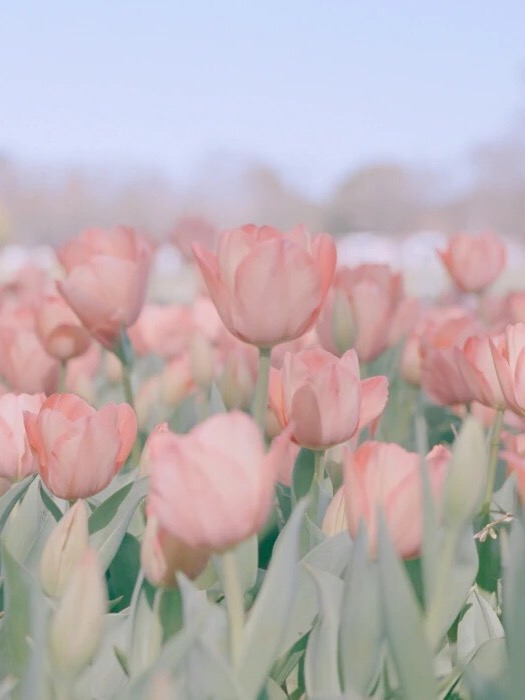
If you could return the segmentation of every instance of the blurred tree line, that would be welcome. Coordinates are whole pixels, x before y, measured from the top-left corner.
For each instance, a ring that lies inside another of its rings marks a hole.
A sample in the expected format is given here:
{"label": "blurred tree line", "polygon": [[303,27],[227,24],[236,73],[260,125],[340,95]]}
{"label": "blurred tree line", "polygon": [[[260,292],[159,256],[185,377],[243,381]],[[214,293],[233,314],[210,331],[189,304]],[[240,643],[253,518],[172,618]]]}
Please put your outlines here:
{"label": "blurred tree line", "polygon": [[335,234],[356,231],[370,231],[400,235],[417,230],[437,230],[448,232],[489,228],[512,237],[521,237],[525,231],[525,115],[521,116],[505,136],[477,148],[469,156],[465,168],[467,174],[462,185],[450,186],[456,180],[454,172],[435,173],[430,169],[392,162],[370,164],[348,173],[324,200],[314,200],[290,185],[273,168],[260,164],[222,170],[220,159],[214,158],[198,179],[180,188],[160,172],[86,169],[54,170],[20,165],[14,160],[0,154],[0,240],[27,243],[56,243],[88,226],[127,223],[147,231],[160,240],[167,235],[179,216],[200,213],[220,228],[250,221],[288,228],[301,220],[314,230],[325,230]]}

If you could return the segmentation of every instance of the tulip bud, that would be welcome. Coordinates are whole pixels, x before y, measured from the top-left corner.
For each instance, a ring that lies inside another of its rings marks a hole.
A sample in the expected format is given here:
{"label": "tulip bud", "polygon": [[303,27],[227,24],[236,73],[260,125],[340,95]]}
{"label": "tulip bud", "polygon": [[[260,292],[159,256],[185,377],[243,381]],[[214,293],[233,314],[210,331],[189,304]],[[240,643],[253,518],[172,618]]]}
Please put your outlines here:
{"label": "tulip bud", "polygon": [[40,579],[43,591],[49,596],[57,597],[62,594],[73,571],[80,561],[88,547],[88,515],[84,500],[78,500],[57,524],[49,537],[43,550],[40,562]]}
{"label": "tulip bud", "polygon": [[156,517],[150,514],[148,518],[141,549],[141,564],[147,579],[155,586],[172,587],[177,586],[176,574],[179,570],[191,579],[195,579],[205,568],[211,555],[208,551],[190,547],[169,533],[160,526]]}
{"label": "tulip bud", "polygon": [[239,408],[243,409],[249,406],[253,396],[254,388],[254,380],[249,367],[245,361],[241,358],[232,355],[227,358],[224,370],[217,383],[223,400],[225,405],[228,410]]}
{"label": "tulip bud", "polygon": [[52,618],[50,632],[50,652],[54,665],[63,675],[73,678],[77,676],[90,661],[97,650],[101,637],[107,602],[107,595],[103,572],[96,550],[88,549],[72,573]]}
{"label": "tulip bud", "polygon": [[453,447],[451,464],[444,488],[443,511],[446,522],[453,526],[469,522],[478,511],[483,501],[487,478],[487,459],[483,429],[478,421],[472,416],[467,416]]}
{"label": "tulip bud", "polygon": [[341,487],[333,497],[328,506],[322,524],[322,531],[329,537],[344,531],[348,530],[348,524],[346,512],[346,505],[344,491],[344,487]]}

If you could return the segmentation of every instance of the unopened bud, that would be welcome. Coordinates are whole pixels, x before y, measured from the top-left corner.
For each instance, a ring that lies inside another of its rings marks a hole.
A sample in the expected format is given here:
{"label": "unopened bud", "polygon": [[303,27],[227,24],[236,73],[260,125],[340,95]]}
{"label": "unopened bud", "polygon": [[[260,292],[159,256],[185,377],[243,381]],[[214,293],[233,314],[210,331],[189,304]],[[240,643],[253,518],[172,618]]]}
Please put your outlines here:
{"label": "unopened bud", "polygon": [[40,579],[43,591],[49,596],[57,597],[62,594],[73,571],[80,561],[88,547],[88,515],[86,506],[83,500],[78,500],[69,510],[58,523],[50,535],[43,550],[40,562]]}
{"label": "unopened bud", "polygon": [[341,487],[333,497],[328,506],[322,524],[322,531],[329,537],[348,530],[348,525],[346,511],[346,504],[344,491],[344,487]]}
{"label": "unopened bud", "polygon": [[66,587],[52,618],[50,630],[50,653],[56,670],[66,676],[73,678],[77,676],[91,660],[96,652],[101,639],[104,617],[106,611],[107,599],[106,587],[102,568],[97,553],[94,549],[88,549],[71,574]]}
{"label": "unopened bud", "polygon": [[483,502],[487,479],[487,456],[486,452],[484,434],[481,424],[472,416],[467,416],[453,446],[451,463],[444,489],[443,511],[446,522],[453,525],[469,522],[479,510]]}

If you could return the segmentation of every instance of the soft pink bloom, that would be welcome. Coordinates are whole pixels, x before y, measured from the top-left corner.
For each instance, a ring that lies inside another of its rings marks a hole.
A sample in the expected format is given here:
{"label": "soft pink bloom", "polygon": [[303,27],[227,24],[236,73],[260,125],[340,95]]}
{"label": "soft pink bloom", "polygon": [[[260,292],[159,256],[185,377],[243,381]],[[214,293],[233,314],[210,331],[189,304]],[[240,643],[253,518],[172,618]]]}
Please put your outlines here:
{"label": "soft pink bloom", "polygon": [[195,579],[205,568],[210,558],[210,550],[191,548],[160,525],[155,515],[149,514],[141,547],[141,565],[147,579],[155,586],[174,587],[177,585],[176,573],[181,572],[191,579]]}
{"label": "soft pink bloom", "polygon": [[66,279],[57,283],[60,292],[94,338],[109,349],[113,349],[119,340],[121,332],[135,322],[143,306],[146,292],[151,253],[150,245],[131,228],[120,227],[111,230],[89,229],[76,239],[66,244],[58,253],[59,258],[68,273]]}
{"label": "soft pink bloom", "polygon": [[91,338],[77,316],[61,296],[57,294],[44,294],[36,307],[35,316],[35,330],[46,352],[54,358],[65,361],[83,354],[91,344]]}
{"label": "soft pink bloom", "polygon": [[499,276],[506,264],[506,248],[501,238],[490,231],[477,235],[462,233],[455,235],[449,240],[447,249],[441,251],[437,251],[449,274],[456,285],[462,292],[481,292]]}
{"label": "soft pink bloom", "polygon": [[45,394],[36,394],[32,395],[8,393],[0,396],[0,443],[2,447],[0,454],[0,477],[15,481],[22,479],[32,473],[37,473],[37,464],[27,438],[24,422],[24,412],[29,412],[37,415],[45,398]]}
{"label": "soft pink bloom", "polygon": [[173,406],[177,406],[186,398],[196,390],[196,385],[194,381],[190,355],[187,353],[179,357],[174,359],[167,363],[162,370],[160,386],[162,400],[166,405]]}
{"label": "soft pink bloom", "polygon": [[333,277],[336,261],[336,249],[332,238],[326,234],[319,234],[310,240],[302,226],[284,234],[271,227],[248,226],[223,232],[220,236],[216,255],[198,244],[194,245],[194,253],[212,299],[227,329],[241,340],[260,347],[270,347],[299,337],[314,326]]}
{"label": "soft pink bloom", "polygon": [[172,241],[186,260],[190,261],[194,260],[192,246],[197,243],[207,249],[214,250],[217,236],[216,228],[208,221],[202,217],[194,216],[183,217],[177,221],[171,235]]}
{"label": "soft pink bloom", "polygon": [[321,343],[325,348],[334,354],[340,355],[350,348],[355,348],[360,361],[369,362],[381,354],[388,346],[392,335],[395,341],[395,333],[393,324],[400,325],[401,319],[396,318],[396,312],[403,295],[401,275],[394,273],[388,265],[377,265],[367,264],[353,268],[341,267],[337,272],[317,327]]}
{"label": "soft pink bloom", "polygon": [[70,394],[54,394],[44,401],[38,414],[25,412],[24,417],[29,442],[37,457],[40,476],[52,493],[61,498],[69,499],[86,498],[99,492],[107,486],[126,460],[136,439],[137,421],[133,409],[127,404],[109,404],[97,411],[77,396]]}
{"label": "soft pink bloom", "polygon": [[311,349],[294,354],[286,354],[282,371],[271,369],[269,395],[269,402],[282,427],[292,424],[292,440],[302,446],[320,450],[349,440],[358,430],[378,417],[384,409],[388,394],[388,382],[386,377],[374,377],[361,382],[358,359],[355,350],[347,351],[340,359],[323,349]]}
{"label": "soft pink bloom", "polygon": [[525,415],[525,324],[520,323],[506,327],[505,336],[494,336],[490,342],[491,351],[501,390],[509,408],[520,415]]}
{"label": "soft pink bloom", "polygon": [[129,329],[128,334],[137,355],[141,356],[153,353],[165,359],[171,359],[183,353],[188,349],[194,326],[191,307],[173,304],[168,305],[146,304],[142,310],[137,320]]}
{"label": "soft pink bloom", "polygon": [[0,353],[0,373],[12,389],[17,392],[32,393],[51,393],[58,388],[59,363],[46,352],[34,331],[26,328],[4,327],[0,326],[0,345],[2,349]]}
{"label": "soft pink bloom", "polygon": [[472,387],[466,380],[462,368],[464,361],[464,356],[460,347],[436,348],[427,351],[422,366],[421,385],[426,394],[435,402],[442,405],[451,405],[468,403],[475,399]]}
{"label": "soft pink bloom", "polygon": [[100,371],[102,362],[102,348],[96,343],[91,343],[87,351],[81,355],[72,359],[67,363],[66,380],[66,388],[67,392],[76,394],[82,397],[89,403],[96,403],[96,380]]}
{"label": "soft pink bloom", "polygon": [[259,430],[253,420],[244,413],[236,411],[226,414],[216,414],[197,426],[185,436],[171,433],[157,434],[151,438],[149,461],[150,475],[150,491],[148,499],[148,513],[155,515],[161,527],[191,548],[219,552],[229,548],[259,531],[265,522],[271,509],[275,483],[286,440],[276,440],[267,454]]}
{"label": "soft pink bloom", "polygon": [[492,348],[498,341],[496,336],[491,337],[487,336],[482,337],[474,336],[466,340],[463,348],[460,366],[465,380],[472,392],[473,398],[483,405],[496,409],[504,409],[508,406],[506,399],[502,392],[492,354]]}
{"label": "soft pink bloom", "polygon": [[517,291],[515,292],[511,292],[507,297],[507,306],[511,323],[525,323],[525,291]]}
{"label": "soft pink bloom", "polygon": [[144,445],[139,464],[139,476],[141,477],[150,475],[150,464],[152,452],[155,448],[155,435],[167,433],[169,432],[168,424],[166,421],[155,426],[149,435]]}
{"label": "soft pink bloom", "polygon": [[[346,509],[349,531],[354,539],[357,535],[361,519],[366,523],[371,553],[375,553],[377,544],[377,508],[382,508],[391,539],[400,556],[406,559],[416,557],[420,553],[422,538],[422,492],[420,454],[409,452],[395,443],[364,442],[354,453],[347,449],[344,458],[344,483],[346,499]],[[450,459],[450,453],[443,446],[437,446],[427,455],[426,460],[431,487],[438,509]]]}

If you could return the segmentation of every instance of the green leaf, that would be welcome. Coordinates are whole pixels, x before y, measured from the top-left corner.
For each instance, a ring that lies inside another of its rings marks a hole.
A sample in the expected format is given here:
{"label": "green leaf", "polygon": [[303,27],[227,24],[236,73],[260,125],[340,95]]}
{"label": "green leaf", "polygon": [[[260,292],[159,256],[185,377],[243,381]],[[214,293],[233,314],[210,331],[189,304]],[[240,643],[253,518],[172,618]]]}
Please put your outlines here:
{"label": "green leaf", "polygon": [[522,514],[514,519],[510,537],[508,559],[503,579],[503,603],[504,623],[507,640],[509,659],[511,700],[522,700],[525,686],[525,606],[523,602],[523,593],[525,589],[525,527]]}
{"label": "green leaf", "polygon": [[135,511],[138,506],[147,494],[149,481],[147,477],[125,485],[97,507],[92,513],[88,522],[90,537],[90,546],[94,547],[98,552],[101,563],[104,570],[108,567],[119,548]]}
{"label": "green leaf", "polygon": [[278,654],[279,658],[298,642],[310,629],[317,612],[317,598],[315,588],[311,578],[303,565],[314,567],[331,573],[339,577],[348,564],[352,548],[352,541],[346,531],[326,539],[314,549],[309,552],[297,567],[297,586],[291,606],[290,614]]}
{"label": "green leaf", "polygon": [[39,488],[40,496],[44,504],[48,510],[55,520],[57,522],[62,518],[64,514],[62,511],[54,501],[52,496],[48,492],[42,481],[40,479],[39,484]]}
{"label": "green leaf", "polygon": [[130,606],[130,604],[135,583],[140,570],[140,544],[136,538],[126,532],[118,550],[112,560],[107,571],[108,593],[109,600],[121,599],[118,608],[112,610],[113,614]]}
{"label": "green leaf", "polygon": [[272,678],[269,678],[263,691],[259,696],[258,700],[287,700],[288,696],[279,686]]}
{"label": "green leaf", "polygon": [[127,656],[127,666],[129,674],[133,678],[138,676],[151,666],[159,656],[163,638],[163,630],[159,613],[161,589],[156,590],[154,596],[155,601],[152,607],[149,602],[146,588],[147,584],[143,583],[135,604],[131,620],[131,627],[130,644]]}
{"label": "green leaf", "polygon": [[5,494],[0,497],[0,531],[2,530],[12,510],[18,501],[23,498],[27,490],[36,476],[30,475],[23,480],[12,485]]}
{"label": "green leaf", "polygon": [[239,680],[248,697],[256,696],[263,686],[269,670],[278,657],[290,616],[292,604],[297,591],[297,567],[299,551],[299,531],[308,503],[304,501],[297,505],[291,517],[276,543],[271,563],[256,601],[250,612],[245,628],[245,643],[239,666]]}
{"label": "green leaf", "polygon": [[491,639],[504,637],[504,629],[496,613],[475,586],[466,601],[469,606],[458,624],[457,639],[457,657],[460,662],[468,657],[485,642]]}
{"label": "green leaf", "polygon": [[305,657],[305,680],[308,696],[339,694],[341,690],[338,665],[338,646],[339,624],[343,591],[343,582],[339,578],[321,570],[309,567],[307,570],[312,577],[316,587],[319,611],[316,622],[309,636]]}
{"label": "green leaf", "polygon": [[5,544],[12,556],[23,565],[30,573],[38,566],[43,548],[51,532],[57,523],[44,505],[40,495],[39,480],[35,479],[29,486],[22,500],[18,502],[16,509],[14,509],[5,525],[2,536]]}
{"label": "green leaf", "polygon": [[340,620],[339,643],[339,662],[345,691],[353,689],[365,695],[376,673],[381,656],[382,641],[384,633],[380,594],[379,572],[377,562],[371,561],[368,555],[368,547],[366,530],[363,525],[360,530],[352,552],[352,557],[345,576]]}
{"label": "green leaf", "polygon": [[459,533],[452,529],[441,530],[441,535],[436,576],[427,605],[425,624],[429,641],[436,648],[456,618],[464,604],[476,576],[478,565],[478,557],[472,528],[469,524]]}
{"label": "green leaf", "polygon": [[20,678],[24,671],[28,658],[30,650],[28,642],[31,630],[31,580],[23,567],[14,559],[2,541],[0,545],[0,552],[2,568],[2,576],[4,580],[4,601],[5,613],[1,621],[0,636],[0,679],[12,674]]}
{"label": "green leaf", "polygon": [[506,644],[504,638],[494,638],[481,645],[472,656],[464,671],[464,676],[467,686],[471,691],[475,700],[508,700],[508,693],[502,680],[506,680],[507,666]]}
{"label": "green leaf", "polygon": [[302,498],[306,497],[310,490],[314,474],[315,456],[313,451],[306,448],[301,448],[295,463],[292,478],[292,502],[294,506]]}
{"label": "green leaf", "polygon": [[421,612],[403,567],[390,541],[382,514],[379,514],[378,557],[383,614],[389,646],[403,692],[403,700],[431,700],[437,696],[437,686],[433,670],[433,660],[431,651],[425,638]]}

